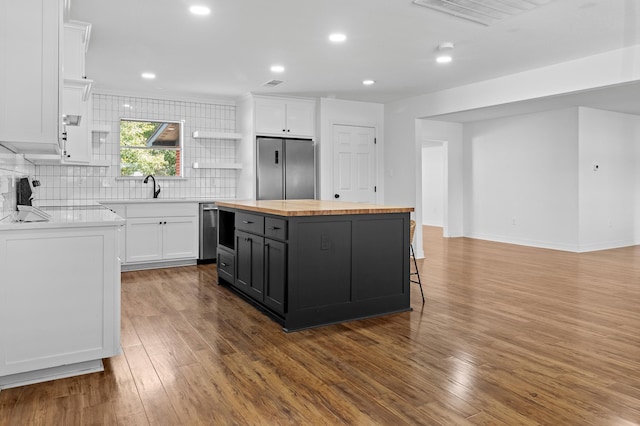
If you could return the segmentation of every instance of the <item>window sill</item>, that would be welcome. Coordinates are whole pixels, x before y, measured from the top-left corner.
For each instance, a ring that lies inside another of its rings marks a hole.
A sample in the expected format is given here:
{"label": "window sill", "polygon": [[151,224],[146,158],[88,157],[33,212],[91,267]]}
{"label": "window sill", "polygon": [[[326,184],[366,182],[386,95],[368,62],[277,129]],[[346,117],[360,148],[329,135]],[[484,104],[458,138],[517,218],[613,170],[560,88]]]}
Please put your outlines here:
{"label": "window sill", "polygon": [[[187,180],[190,178],[179,176],[181,177],[167,176],[155,176],[154,174],[153,178],[154,177],[156,181],[163,180],[174,181]],[[120,180],[124,181],[125,180],[140,180],[140,181],[144,180],[145,176],[119,176],[115,177],[116,181]]]}

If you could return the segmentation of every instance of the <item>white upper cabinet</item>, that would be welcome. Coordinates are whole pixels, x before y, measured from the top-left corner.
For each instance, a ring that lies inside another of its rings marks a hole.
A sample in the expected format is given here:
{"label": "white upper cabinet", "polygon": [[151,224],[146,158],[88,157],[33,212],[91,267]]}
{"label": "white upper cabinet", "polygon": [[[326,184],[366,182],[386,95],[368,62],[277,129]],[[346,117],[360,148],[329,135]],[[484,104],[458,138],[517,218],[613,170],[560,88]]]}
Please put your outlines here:
{"label": "white upper cabinet", "polygon": [[60,96],[61,84],[60,61],[60,43],[62,24],[62,2],[58,0],[21,0],[0,2],[0,74],[0,84],[2,88],[0,99],[0,144],[20,153],[33,153],[56,154],[60,153]]}
{"label": "white upper cabinet", "polygon": [[271,98],[255,97],[255,133],[261,135],[274,135],[288,137],[296,137],[315,138],[315,101],[302,99],[278,98]]}
{"label": "white upper cabinet", "polygon": [[64,66],[63,70],[65,79],[82,79],[86,78],[85,65],[85,57],[88,47],[91,29],[91,24],[83,22],[70,20],[64,24]]}
{"label": "white upper cabinet", "polygon": [[63,143],[63,150],[62,159],[63,163],[73,163],[86,164],[91,161],[92,154],[91,133],[89,127],[89,104],[90,92],[93,81],[85,78],[85,56],[88,46],[91,28],[91,24],[78,21],[69,21],[64,23],[64,55],[63,66],[64,84],[62,113],[66,121],[74,123],[79,119],[79,124],[65,125],[66,139]]}

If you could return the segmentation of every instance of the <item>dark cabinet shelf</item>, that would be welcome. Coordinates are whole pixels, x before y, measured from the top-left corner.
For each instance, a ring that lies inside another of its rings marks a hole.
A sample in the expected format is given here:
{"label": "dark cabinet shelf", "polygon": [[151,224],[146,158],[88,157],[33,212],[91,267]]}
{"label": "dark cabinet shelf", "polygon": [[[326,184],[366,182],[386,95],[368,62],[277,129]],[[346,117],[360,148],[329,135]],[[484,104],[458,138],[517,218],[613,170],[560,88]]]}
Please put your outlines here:
{"label": "dark cabinet shelf", "polygon": [[218,215],[218,247],[222,246],[228,249],[233,252],[235,249],[235,213],[233,212],[220,209]]}

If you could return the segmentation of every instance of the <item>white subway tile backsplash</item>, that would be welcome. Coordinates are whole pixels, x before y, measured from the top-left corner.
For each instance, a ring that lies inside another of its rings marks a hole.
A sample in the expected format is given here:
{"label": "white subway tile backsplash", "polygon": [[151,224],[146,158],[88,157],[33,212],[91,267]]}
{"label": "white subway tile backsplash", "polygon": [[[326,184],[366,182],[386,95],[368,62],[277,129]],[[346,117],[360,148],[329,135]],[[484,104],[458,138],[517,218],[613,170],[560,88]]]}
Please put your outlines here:
{"label": "white subway tile backsplash", "polygon": [[110,133],[92,133],[93,155],[94,160],[109,160],[110,167],[68,166],[37,166],[31,170],[42,184],[38,197],[45,199],[111,200],[150,197],[152,190],[139,179],[119,179],[119,122],[121,118],[176,120],[185,120],[183,159],[184,167],[184,179],[176,180],[157,179],[162,187],[161,197],[172,198],[186,197],[209,198],[234,198],[236,194],[237,170],[191,169],[192,162],[210,163],[215,162],[235,162],[236,146],[234,141],[211,141],[193,138],[191,133],[195,130],[225,132],[236,132],[236,107],[232,105],[154,99],[148,98],[102,94],[93,94],[92,126],[109,126]]}

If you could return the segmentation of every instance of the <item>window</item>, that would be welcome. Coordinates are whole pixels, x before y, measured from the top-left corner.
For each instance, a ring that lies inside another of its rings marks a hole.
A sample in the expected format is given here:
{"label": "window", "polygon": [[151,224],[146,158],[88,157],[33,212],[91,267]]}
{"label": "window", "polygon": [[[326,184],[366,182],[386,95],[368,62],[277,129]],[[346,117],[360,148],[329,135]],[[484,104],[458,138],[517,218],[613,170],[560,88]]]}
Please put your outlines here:
{"label": "window", "polygon": [[144,176],[148,175],[182,177],[182,166],[181,157],[184,121],[164,121],[129,119],[120,119],[120,176]]}

